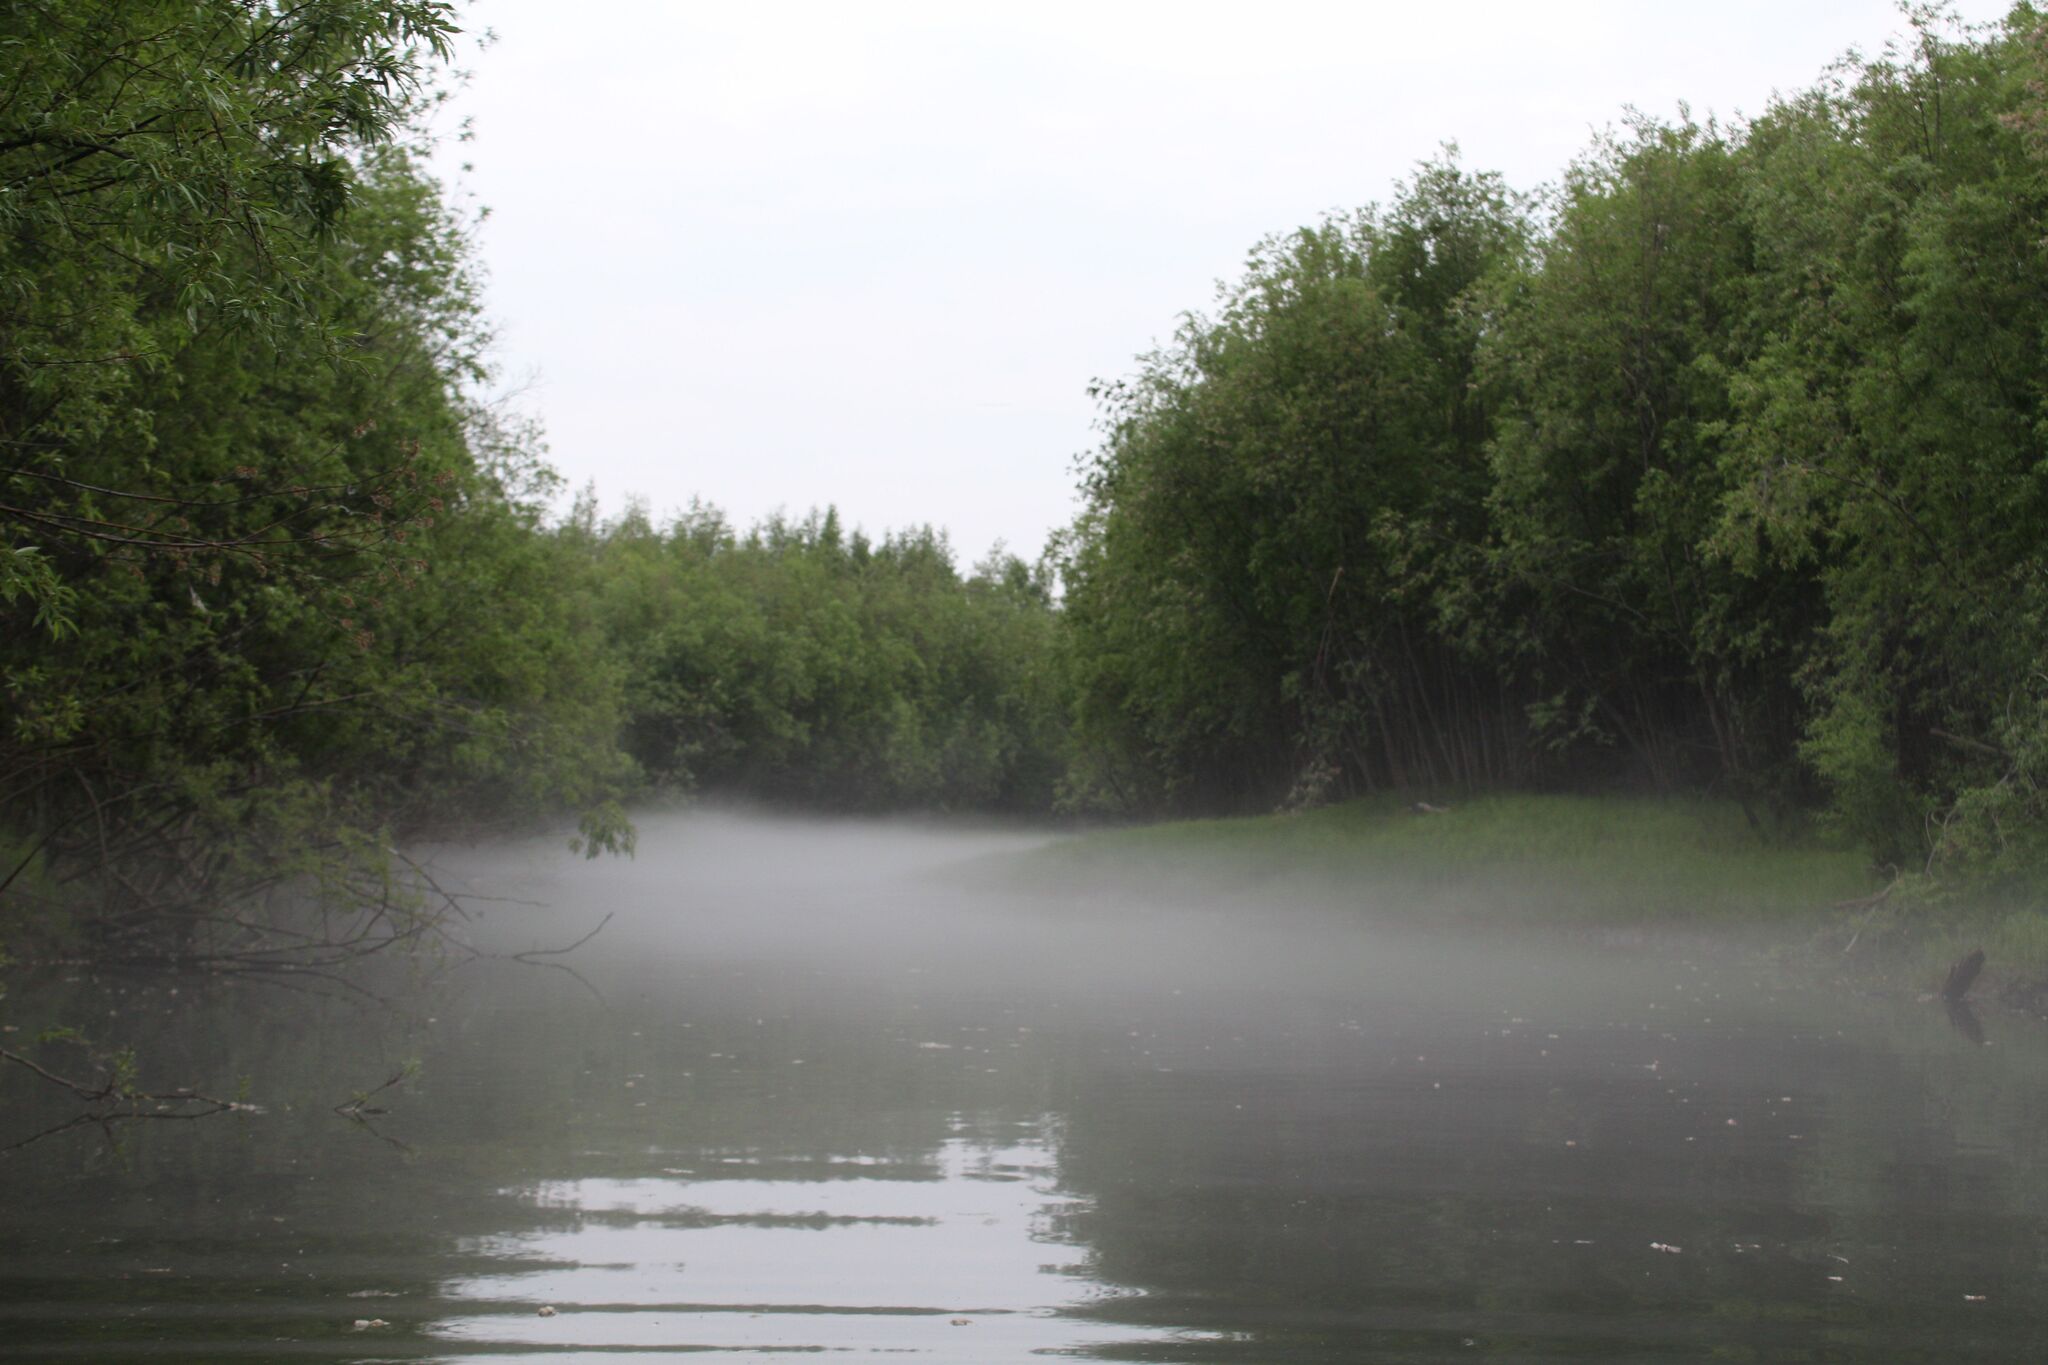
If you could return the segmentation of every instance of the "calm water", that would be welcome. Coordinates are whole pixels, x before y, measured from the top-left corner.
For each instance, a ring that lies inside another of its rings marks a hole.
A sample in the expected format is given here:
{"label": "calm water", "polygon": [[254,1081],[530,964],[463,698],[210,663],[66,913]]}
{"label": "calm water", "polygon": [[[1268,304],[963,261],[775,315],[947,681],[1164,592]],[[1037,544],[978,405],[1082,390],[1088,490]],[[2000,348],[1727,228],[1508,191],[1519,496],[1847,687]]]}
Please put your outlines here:
{"label": "calm water", "polygon": [[[385,1006],[187,982],[15,981],[1,1012],[8,1046],[65,1061],[28,1040],[51,1023],[138,1043],[146,1081],[232,1091],[243,1077],[263,1113],[63,1132],[0,1157],[0,1357],[29,1360],[597,1361],[710,1353],[1214,1362],[1506,1360],[2025,1361],[2048,1359],[2048,1046],[2032,1026],[1991,1017],[1979,1046],[1927,1004],[1792,987],[1739,960],[1393,936],[1288,906],[998,905],[947,870],[1028,838],[701,817],[649,823],[638,862],[585,864],[548,846],[444,856],[447,871],[483,893],[548,901],[546,910],[494,903],[478,932],[501,950],[560,944],[615,915],[568,971],[480,962]],[[20,1141],[77,1110],[13,1067],[0,1073],[0,1146]],[[333,1112],[415,1059],[417,1079],[378,1095],[371,1127]]]}

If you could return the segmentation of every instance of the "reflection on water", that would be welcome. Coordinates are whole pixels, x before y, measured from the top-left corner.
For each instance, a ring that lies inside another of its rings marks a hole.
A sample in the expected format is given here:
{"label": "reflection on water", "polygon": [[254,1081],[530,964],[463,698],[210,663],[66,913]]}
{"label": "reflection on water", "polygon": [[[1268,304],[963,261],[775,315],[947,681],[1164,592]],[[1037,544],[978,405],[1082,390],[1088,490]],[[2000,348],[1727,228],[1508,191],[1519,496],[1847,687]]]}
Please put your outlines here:
{"label": "reflection on water", "polygon": [[[647,829],[639,862],[584,865],[544,847],[446,857],[444,870],[494,894],[546,898],[552,910],[492,909],[482,932],[509,951],[567,939],[616,914],[568,973],[489,962],[387,1008],[189,983],[75,979],[15,985],[3,1022],[21,1033],[55,1024],[138,1041],[146,1080],[248,1090],[263,1114],[72,1132],[0,1158],[0,1354],[10,1359],[571,1361],[824,1351],[970,1362],[1056,1357],[1195,1362],[1647,1359],[1997,1361],[2048,1358],[2048,1044],[2005,1017],[1951,1021],[1936,1006],[1782,986],[1746,960],[1393,937],[1292,906],[1001,905],[924,874],[1016,838],[694,819]],[[72,1112],[49,1088],[0,1072],[0,1146]],[[420,1079],[380,1096],[375,1132],[335,1112],[416,1057]]]}
{"label": "reflection on water", "polygon": [[[428,1333],[466,1344],[581,1349],[847,1350],[983,1358],[1053,1352],[1079,1354],[1111,1345],[1169,1339],[1170,1333],[1106,1328],[1061,1313],[1103,1295],[1058,1229],[1076,1201],[1056,1189],[1055,1157],[1043,1122],[982,1131],[963,1120],[930,1158],[910,1163],[854,1156],[772,1161],[759,1156],[701,1157],[701,1168],[632,1179],[602,1178],[545,1182],[524,1193],[550,1226],[483,1239],[476,1250],[510,1268],[445,1284],[443,1296],[478,1309],[432,1323]],[[948,1339],[971,1328],[972,1343]]]}

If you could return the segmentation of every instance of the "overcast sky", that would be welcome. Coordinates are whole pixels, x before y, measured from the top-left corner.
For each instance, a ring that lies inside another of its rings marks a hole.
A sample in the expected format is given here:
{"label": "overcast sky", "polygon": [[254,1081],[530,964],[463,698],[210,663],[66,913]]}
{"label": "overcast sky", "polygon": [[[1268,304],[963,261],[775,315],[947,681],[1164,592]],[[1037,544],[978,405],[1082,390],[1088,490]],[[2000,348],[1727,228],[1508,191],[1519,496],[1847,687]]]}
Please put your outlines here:
{"label": "overcast sky", "polygon": [[[1876,51],[1903,26],[1888,0],[1724,0],[1712,6],[1629,0],[1469,0],[1456,4],[963,3],[707,4],[638,0],[477,0],[466,21],[497,40],[461,62],[474,73],[454,104],[476,135],[447,153],[447,175],[492,213],[481,234],[504,381],[547,427],[552,460],[575,486],[594,480],[607,513],[638,495],[659,515],[702,496],[741,521],[829,504],[872,533],[927,521],[948,530],[964,566],[1000,538],[1028,559],[1072,512],[1073,458],[1095,442],[1089,380],[1119,375],[1237,271],[1253,242],[1334,209],[1382,200],[1416,162],[1455,140],[1470,168],[1499,170],[1524,189],[1550,180],[1627,106],[1726,117],[1762,112],[1773,92],[1803,88],[1848,47]],[[1999,0],[1962,0],[1967,20],[2002,14]]]}

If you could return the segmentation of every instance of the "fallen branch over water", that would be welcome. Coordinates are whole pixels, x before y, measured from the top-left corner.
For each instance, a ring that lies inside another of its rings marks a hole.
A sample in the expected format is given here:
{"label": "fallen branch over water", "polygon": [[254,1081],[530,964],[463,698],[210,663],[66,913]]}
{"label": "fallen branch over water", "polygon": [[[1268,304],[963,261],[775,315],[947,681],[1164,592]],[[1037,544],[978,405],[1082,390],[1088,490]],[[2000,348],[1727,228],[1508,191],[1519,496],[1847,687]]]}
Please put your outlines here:
{"label": "fallen branch over water", "polygon": [[106,1080],[96,1085],[61,1075],[10,1049],[0,1048],[0,1062],[10,1062],[89,1103],[118,1101],[120,1108],[83,1113],[0,1149],[0,1154],[11,1153],[48,1137],[92,1123],[107,1129],[117,1122],[144,1120],[192,1120],[227,1112],[259,1112],[259,1107],[245,1102],[220,1098],[188,1087],[159,1093],[135,1090],[123,1083],[120,1066],[112,1067]]}
{"label": "fallen branch over water", "polygon": [[390,1078],[370,1090],[357,1092],[351,1099],[332,1107],[335,1113],[360,1121],[366,1115],[383,1115],[387,1110],[368,1104],[373,1097],[416,1076],[420,1069],[417,1061],[407,1061]]}
{"label": "fallen branch over water", "polygon": [[597,936],[612,921],[613,914],[608,912],[597,925],[581,937],[561,948],[545,949],[533,949],[510,954],[511,960],[537,965],[557,965],[553,964],[532,964],[534,958],[566,955],[585,945]]}

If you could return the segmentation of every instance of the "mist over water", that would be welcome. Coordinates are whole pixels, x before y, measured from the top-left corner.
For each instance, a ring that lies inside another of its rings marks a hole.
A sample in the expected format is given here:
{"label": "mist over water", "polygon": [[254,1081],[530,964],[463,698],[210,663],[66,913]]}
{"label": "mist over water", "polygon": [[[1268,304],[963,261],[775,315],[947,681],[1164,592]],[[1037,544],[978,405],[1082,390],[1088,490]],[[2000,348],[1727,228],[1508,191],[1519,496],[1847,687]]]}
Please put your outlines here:
{"label": "mist over water", "polygon": [[[605,926],[572,955],[475,961],[388,1006],[165,981],[126,983],[52,982],[12,998],[12,1015],[139,1038],[146,1075],[229,1089],[244,1075],[263,1114],[64,1133],[13,1151],[0,1170],[0,1343],[21,1359],[573,1360],[812,1351],[980,1362],[1062,1357],[1204,1362],[1498,1359],[2017,1360],[2043,1347],[2048,1048],[2026,1027],[1992,1018],[1980,1047],[1928,1005],[1824,989],[1741,954],[1375,927],[1373,886],[1305,905],[1278,891],[1146,894],[1138,878],[1055,892],[995,872],[1049,832],[949,824],[798,820],[698,810],[643,818],[637,859],[583,861],[552,840],[437,853],[437,876],[478,896],[474,940],[499,955],[557,948]],[[64,1101],[0,1074],[1,1145],[71,1113]],[[414,1058],[418,1079],[378,1093],[367,1125],[334,1111]]]}

